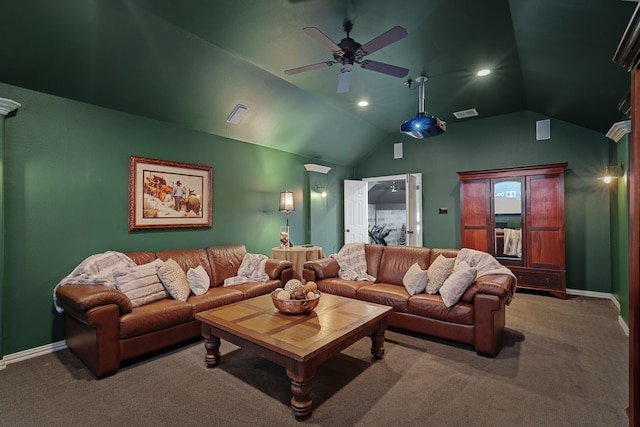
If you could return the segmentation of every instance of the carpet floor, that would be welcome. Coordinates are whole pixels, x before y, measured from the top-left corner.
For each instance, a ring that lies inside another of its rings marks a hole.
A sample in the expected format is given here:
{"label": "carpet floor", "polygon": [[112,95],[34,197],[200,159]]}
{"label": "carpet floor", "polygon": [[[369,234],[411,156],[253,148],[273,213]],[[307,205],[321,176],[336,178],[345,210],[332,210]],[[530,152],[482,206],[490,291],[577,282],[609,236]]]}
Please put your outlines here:
{"label": "carpet floor", "polygon": [[507,311],[505,346],[496,358],[481,357],[470,349],[394,330],[386,331],[385,359],[373,361],[370,354],[370,338],[361,340],[319,367],[313,383],[312,394],[314,413],[304,420],[296,420],[290,409],[290,384],[283,368],[225,341],[221,345],[222,361],[217,368],[207,369],[204,362],[204,344],[200,340],[126,364],[112,377],[96,380],[73,354],[65,350],[12,364],[0,372],[0,424],[10,426],[180,426],[200,424],[222,426],[387,426],[628,426],[628,338],[617,323],[617,310],[609,300],[571,296],[566,300],[519,292]]}

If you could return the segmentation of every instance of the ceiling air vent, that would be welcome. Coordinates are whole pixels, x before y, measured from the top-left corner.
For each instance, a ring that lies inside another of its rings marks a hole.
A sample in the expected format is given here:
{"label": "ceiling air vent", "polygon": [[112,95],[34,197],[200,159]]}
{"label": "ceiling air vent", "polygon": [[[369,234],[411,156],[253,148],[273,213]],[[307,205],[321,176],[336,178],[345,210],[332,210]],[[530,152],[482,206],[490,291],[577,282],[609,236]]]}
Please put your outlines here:
{"label": "ceiling air vent", "polygon": [[457,119],[461,119],[478,116],[479,115],[476,109],[474,107],[473,109],[469,109],[455,112],[453,113],[454,115]]}

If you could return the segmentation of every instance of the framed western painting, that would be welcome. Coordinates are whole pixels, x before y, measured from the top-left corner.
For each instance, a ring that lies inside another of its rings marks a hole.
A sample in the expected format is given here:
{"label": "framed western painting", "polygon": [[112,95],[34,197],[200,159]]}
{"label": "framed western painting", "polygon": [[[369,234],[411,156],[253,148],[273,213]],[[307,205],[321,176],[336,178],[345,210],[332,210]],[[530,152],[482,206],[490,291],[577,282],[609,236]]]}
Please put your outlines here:
{"label": "framed western painting", "polygon": [[129,230],[179,228],[210,228],[212,224],[212,167],[206,166],[153,159],[143,157],[131,156],[129,162]]}

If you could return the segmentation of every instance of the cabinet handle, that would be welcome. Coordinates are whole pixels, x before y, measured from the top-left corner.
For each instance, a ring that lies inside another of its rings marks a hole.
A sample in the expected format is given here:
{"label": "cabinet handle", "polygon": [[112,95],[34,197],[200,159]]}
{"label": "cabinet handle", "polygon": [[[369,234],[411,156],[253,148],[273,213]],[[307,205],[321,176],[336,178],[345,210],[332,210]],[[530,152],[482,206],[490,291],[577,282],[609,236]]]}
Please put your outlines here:
{"label": "cabinet handle", "polygon": [[550,278],[545,278],[545,282],[548,283],[550,283]]}

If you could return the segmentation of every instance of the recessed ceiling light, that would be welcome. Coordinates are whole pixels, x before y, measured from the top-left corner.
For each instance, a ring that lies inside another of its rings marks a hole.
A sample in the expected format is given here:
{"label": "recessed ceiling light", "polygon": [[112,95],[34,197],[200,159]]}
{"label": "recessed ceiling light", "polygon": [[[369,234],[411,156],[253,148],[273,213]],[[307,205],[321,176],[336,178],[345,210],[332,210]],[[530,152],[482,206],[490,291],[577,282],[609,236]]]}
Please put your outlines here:
{"label": "recessed ceiling light", "polygon": [[368,106],[368,101],[363,100],[358,102],[358,106],[363,107]]}
{"label": "recessed ceiling light", "polygon": [[491,70],[487,69],[482,69],[477,72],[477,76],[486,76],[490,74],[491,72]]}

